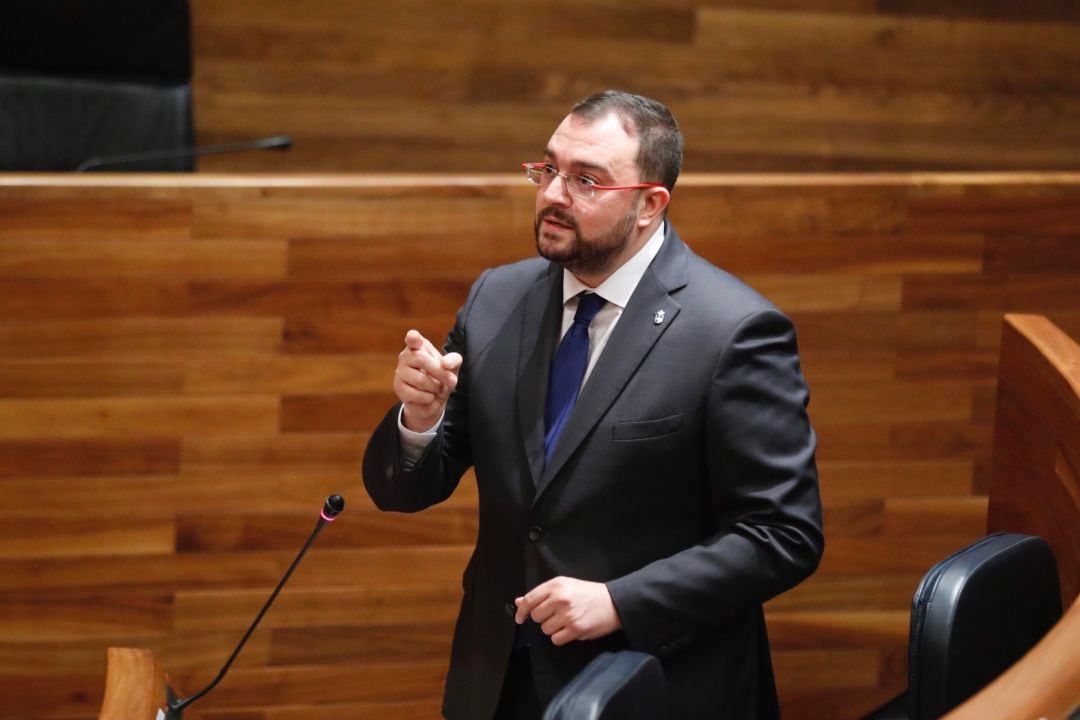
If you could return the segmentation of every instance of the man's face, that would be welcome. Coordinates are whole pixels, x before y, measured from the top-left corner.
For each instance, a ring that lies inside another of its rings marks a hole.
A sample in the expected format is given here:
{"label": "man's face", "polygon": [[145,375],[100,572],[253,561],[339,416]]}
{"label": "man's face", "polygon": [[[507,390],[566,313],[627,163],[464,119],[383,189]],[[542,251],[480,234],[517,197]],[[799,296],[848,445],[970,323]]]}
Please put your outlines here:
{"label": "man's face", "polygon": [[[638,225],[641,194],[638,190],[598,191],[591,200],[569,194],[563,178],[556,178],[551,184],[537,190],[535,227],[537,250],[542,257],[560,264],[586,282],[595,286],[628,259],[639,248],[633,241]],[[562,121],[548,143],[545,160],[562,173],[586,175],[599,184],[613,186],[635,184],[641,181],[636,163],[639,141],[626,133],[617,117],[610,113],[602,119],[591,121],[569,116]]]}

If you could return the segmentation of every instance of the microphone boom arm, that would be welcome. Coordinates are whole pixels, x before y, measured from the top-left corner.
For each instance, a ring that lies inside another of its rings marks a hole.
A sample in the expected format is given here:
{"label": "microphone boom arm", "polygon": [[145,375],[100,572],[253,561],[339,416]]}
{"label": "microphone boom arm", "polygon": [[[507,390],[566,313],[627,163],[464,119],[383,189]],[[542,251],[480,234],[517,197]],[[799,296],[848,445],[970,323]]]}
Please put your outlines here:
{"label": "microphone boom arm", "polygon": [[313,531],[279,582],[214,680],[201,690],[187,698],[168,702],[164,720],[182,720],[182,710],[215,688],[224,677],[233,663],[309,548],[328,522],[332,522],[344,507],[344,499],[339,495],[331,495],[327,500]]}
{"label": "microphone boom arm", "polygon": [[252,150],[275,149],[286,150],[292,148],[292,140],[290,136],[280,135],[246,142],[137,153],[89,158],[76,167],[74,172],[81,173],[95,168],[155,161],[178,159],[206,155]]}

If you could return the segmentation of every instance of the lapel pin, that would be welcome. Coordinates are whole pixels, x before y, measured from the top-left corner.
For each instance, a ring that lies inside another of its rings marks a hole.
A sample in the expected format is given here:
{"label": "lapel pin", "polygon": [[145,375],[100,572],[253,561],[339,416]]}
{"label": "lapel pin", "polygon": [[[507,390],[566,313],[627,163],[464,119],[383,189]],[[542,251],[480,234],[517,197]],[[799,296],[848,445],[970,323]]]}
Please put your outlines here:
{"label": "lapel pin", "polygon": [[665,315],[665,311],[662,309],[657,310],[654,316],[653,321],[655,325],[660,325],[664,321]]}

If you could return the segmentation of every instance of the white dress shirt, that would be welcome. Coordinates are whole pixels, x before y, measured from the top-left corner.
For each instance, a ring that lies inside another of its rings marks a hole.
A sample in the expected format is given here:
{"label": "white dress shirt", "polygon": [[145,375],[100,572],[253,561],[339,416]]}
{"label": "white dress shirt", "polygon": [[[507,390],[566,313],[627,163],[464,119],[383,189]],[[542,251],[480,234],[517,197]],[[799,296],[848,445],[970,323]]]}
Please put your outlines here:
{"label": "white dress shirt", "polygon": [[570,272],[563,269],[563,317],[560,338],[569,330],[579,303],[578,294],[589,290],[599,295],[606,301],[589,326],[589,360],[582,383],[586,382],[612,331],[622,314],[630,298],[651,262],[659,251],[664,239],[664,225],[663,222],[642,248],[596,288],[590,288]]}

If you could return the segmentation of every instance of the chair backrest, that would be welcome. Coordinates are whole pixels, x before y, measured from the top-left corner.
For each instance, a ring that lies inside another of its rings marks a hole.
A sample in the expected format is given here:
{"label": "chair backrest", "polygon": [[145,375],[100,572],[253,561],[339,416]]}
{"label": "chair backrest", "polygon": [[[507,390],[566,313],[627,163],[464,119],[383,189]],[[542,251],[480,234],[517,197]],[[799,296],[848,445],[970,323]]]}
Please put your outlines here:
{"label": "chair backrest", "polygon": [[639,652],[624,651],[616,653],[603,653],[591,662],[552,699],[544,713],[543,720],[659,720],[666,717],[666,688],[662,669],[657,657]]}
{"label": "chair backrest", "polygon": [[[195,141],[191,80],[190,20],[187,0],[111,0],[107,3],[75,3],[68,0],[10,0],[0,4],[0,171],[72,171],[89,159],[191,148]],[[118,165],[110,169],[129,171],[193,170],[195,161],[189,156],[167,158],[149,163]]]}
{"label": "chair backrest", "polygon": [[979,540],[936,564],[923,578],[913,599],[909,645],[909,717],[913,720],[937,719],[978,692],[1023,656],[1049,631],[1061,616],[1060,590],[1054,554],[1044,539],[1016,533],[996,533]]}
{"label": "chair backrest", "polygon": [[[189,148],[194,144],[192,96],[189,84],[165,85],[37,76],[0,76],[0,170],[65,172],[75,170],[88,160]],[[110,166],[106,168],[130,172],[167,171],[189,171],[195,168],[191,155]]]}

